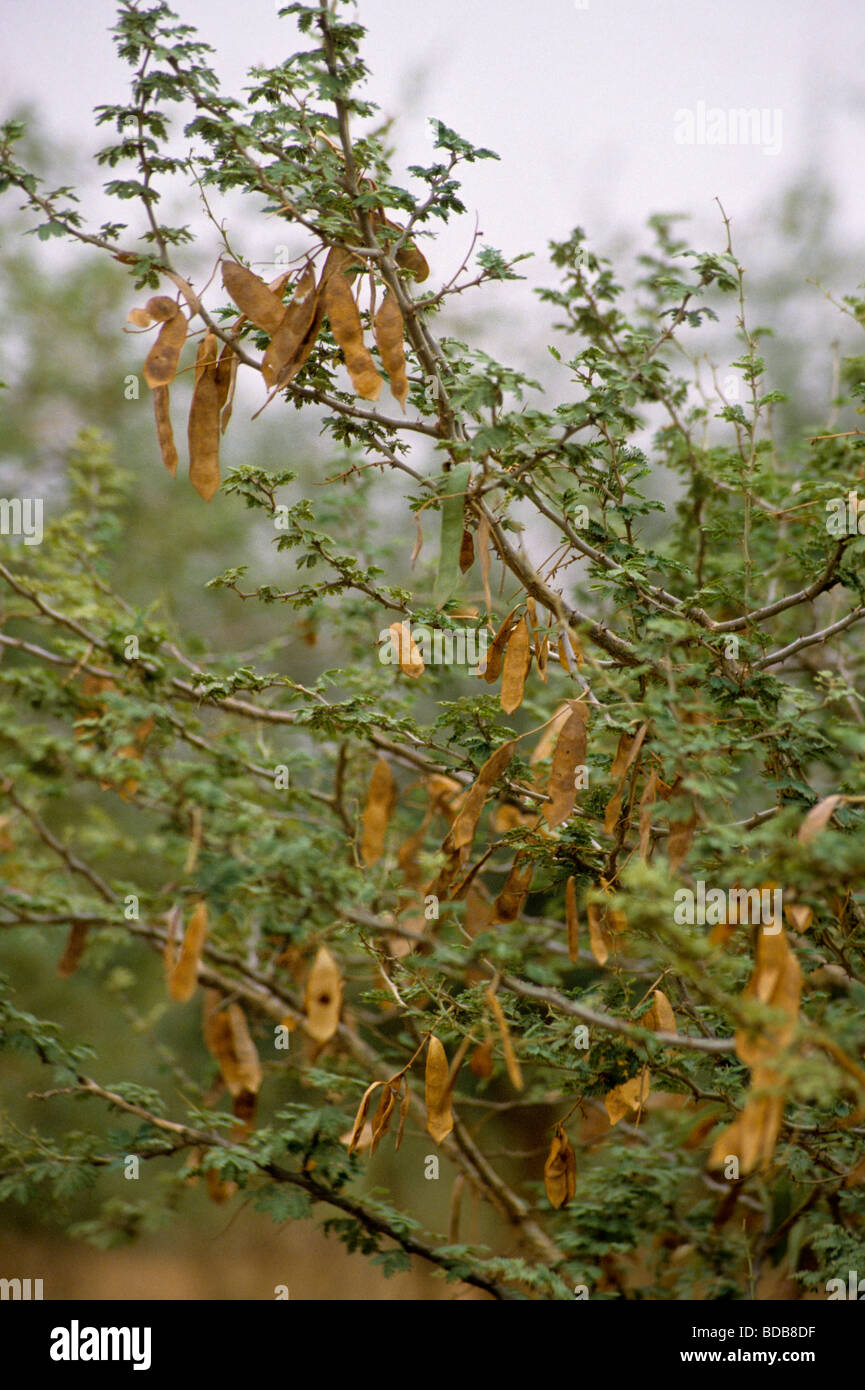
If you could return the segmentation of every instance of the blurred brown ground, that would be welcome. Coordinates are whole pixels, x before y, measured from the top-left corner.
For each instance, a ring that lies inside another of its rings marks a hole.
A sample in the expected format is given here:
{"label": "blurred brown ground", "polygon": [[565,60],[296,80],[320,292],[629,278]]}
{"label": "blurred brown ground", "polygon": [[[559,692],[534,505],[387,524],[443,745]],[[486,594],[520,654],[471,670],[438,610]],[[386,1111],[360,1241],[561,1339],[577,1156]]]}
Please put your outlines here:
{"label": "blurred brown ground", "polygon": [[449,1284],[430,1275],[415,1260],[412,1270],[388,1279],[362,1255],[351,1255],[335,1240],[326,1240],[309,1222],[291,1226],[282,1234],[266,1223],[259,1230],[227,1231],[213,1239],[166,1250],[164,1238],[144,1238],[135,1245],[107,1251],[52,1237],[0,1232],[0,1274],[5,1277],[43,1278],[45,1300],[274,1300],[276,1285],[287,1285],[290,1300],[386,1300],[411,1301],[485,1299],[484,1293],[459,1283]]}

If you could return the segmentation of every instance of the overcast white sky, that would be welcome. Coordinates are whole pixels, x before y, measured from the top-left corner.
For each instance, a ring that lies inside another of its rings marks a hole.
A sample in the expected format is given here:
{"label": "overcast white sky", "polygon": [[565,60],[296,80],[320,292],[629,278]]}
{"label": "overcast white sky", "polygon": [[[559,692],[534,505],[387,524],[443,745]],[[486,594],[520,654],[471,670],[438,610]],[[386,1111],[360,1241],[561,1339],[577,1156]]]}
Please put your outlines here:
{"label": "overcast white sky", "polygon": [[[762,275],[774,245],[760,234],[768,208],[803,170],[813,169],[830,180],[838,204],[831,235],[836,244],[865,252],[865,210],[860,186],[865,159],[865,7],[857,0],[612,0],[367,0],[358,0],[357,13],[369,32],[365,54],[371,74],[367,95],[396,119],[397,182],[406,163],[430,161],[428,117],[435,116],[502,157],[462,169],[464,199],[471,213],[442,234],[429,254],[434,280],[450,278],[469,244],[477,211],[484,240],[511,254],[532,250],[525,286],[493,287],[458,308],[485,313],[491,349],[533,372],[544,352],[529,286],[557,280],[547,261],[547,241],[582,224],[594,249],[608,254],[622,238],[634,238],[652,212],[687,211],[692,219],[689,241],[701,249],[724,249],[716,196],[733,220],[736,251],[745,265]],[[129,70],[117,59],[109,30],[116,12],[112,0],[4,0],[0,22],[0,111],[5,116],[23,101],[36,106],[49,131],[86,158],[113,138],[108,127],[95,128],[91,109],[98,103],[125,99]],[[217,49],[213,64],[231,92],[243,87],[250,64],[276,62],[301,44],[291,21],[277,19],[278,0],[173,0],[174,9]],[[762,111],[768,143],[677,143],[677,111],[697,115],[702,109]],[[274,257],[273,222],[246,225],[236,244],[253,263]],[[93,221],[124,216],[130,204],[87,207]],[[40,248],[54,263],[81,251],[53,241]],[[819,264],[802,268],[802,279],[822,272]]]}
{"label": "overcast white sky", "polygon": [[[410,159],[427,154],[425,117],[436,115],[477,142],[495,147],[504,162],[477,166],[465,174],[468,202],[479,209],[486,238],[507,250],[542,249],[548,234],[563,234],[577,221],[598,234],[639,225],[653,210],[689,209],[706,228],[718,226],[711,201],[718,194],[737,221],[752,213],[807,162],[830,172],[842,199],[841,218],[849,236],[862,235],[864,9],[858,0],[639,0],[520,0],[359,0],[357,12],[369,31],[370,94],[386,112],[400,116],[399,145]],[[4,0],[0,52],[0,104],[5,112],[24,99],[39,105],[51,130],[87,151],[107,142],[107,131],[93,129],[93,105],[123,96],[126,78],[107,31],[115,16],[112,0]],[[174,0],[174,8],[217,49],[216,69],[233,85],[240,85],[251,62],[274,61],[295,45],[291,21],[277,19],[275,0]],[[774,155],[755,145],[681,145],[674,139],[674,113],[701,103],[724,110],[747,107],[780,114],[781,150]]]}

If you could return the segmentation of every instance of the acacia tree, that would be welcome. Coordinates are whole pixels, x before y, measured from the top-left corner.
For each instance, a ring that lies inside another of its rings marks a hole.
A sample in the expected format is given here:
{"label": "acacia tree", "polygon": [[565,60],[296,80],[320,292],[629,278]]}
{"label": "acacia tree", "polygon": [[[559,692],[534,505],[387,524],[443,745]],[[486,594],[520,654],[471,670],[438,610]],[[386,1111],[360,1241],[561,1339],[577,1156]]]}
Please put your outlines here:
{"label": "acacia tree", "polygon": [[[172,1169],[163,1203],[202,1177],[215,1201],[250,1199],[280,1223],[309,1218],[395,1273],[415,1256],[494,1297],[746,1298],[799,1295],[864,1266],[863,871],[862,546],[848,494],[862,475],[861,431],[826,427],[781,450],[772,431],[784,399],[769,387],[728,222],[720,253],[691,251],[663,217],[629,294],[580,229],[552,247],[555,358],[571,386],[551,409],[527,377],[435,327],[456,295],[517,276],[516,260],[483,246],[454,274],[429,272],[434,227],[460,213],[459,166],[495,156],[434,121],[435,160],[400,183],[364,87],[363,32],[340,0],[284,6],[306,45],[276,67],[255,69],[245,101],[222,94],[205,45],[164,5],[123,0],[116,45],[134,72],[129,104],[98,108],[117,139],[97,157],[117,174],[107,191],[139,208],[140,223],[89,226],[70,188],[49,189],[15,158],[20,123],[3,127],[0,178],[38,217],[39,237],[66,236],[127,266],[139,294],[129,322],[150,336],[144,369],[163,463],[176,473],[174,379],[194,382],[186,432],[191,482],[212,506],[253,508],[272,524],[281,582],[254,584],[243,558],[209,585],[302,620],[309,648],[334,658],[309,684],[219,651],[218,632],[180,632],[154,610],[131,607],[113,585],[122,485],[105,442],[89,433],[69,456],[65,512],[51,517],[41,545],[3,544],[1,924],[7,934],[68,935],[57,968],[73,991],[88,972],[111,992],[123,962],[131,1004],[157,952],[173,1009],[201,1012],[204,1050],[166,1062],[160,1084],[144,1089],[87,1046],[19,1007],[26,980],[8,981],[0,1001],[3,1045],[34,1053],[48,1073],[41,1107],[70,1094],[114,1116],[111,1129],[3,1133],[0,1196],[30,1203],[147,1164]],[[308,410],[331,441],[330,484],[302,497],[288,468],[231,467],[220,487],[219,451],[239,373],[261,380],[269,410]],[[240,191],[256,218],[285,219],[304,249],[268,283],[251,269],[216,200]],[[212,245],[160,220],[160,196],[176,179],[196,182],[211,213]],[[723,391],[706,387],[699,331],[721,308],[742,344]],[[435,1177],[450,1190],[450,1231],[405,1194]],[[861,358],[850,357],[833,413],[865,393]],[[187,107],[191,155],[172,153],[168,110]],[[135,1230],[135,1203],[110,1201],[101,1227]],[[472,1196],[487,1213],[481,1241],[460,1209]],[[646,496],[652,478],[670,481],[672,504]],[[191,263],[205,254],[215,273],[198,289]],[[438,530],[436,573],[417,560]],[[861,322],[865,303],[851,295],[838,307]]]}

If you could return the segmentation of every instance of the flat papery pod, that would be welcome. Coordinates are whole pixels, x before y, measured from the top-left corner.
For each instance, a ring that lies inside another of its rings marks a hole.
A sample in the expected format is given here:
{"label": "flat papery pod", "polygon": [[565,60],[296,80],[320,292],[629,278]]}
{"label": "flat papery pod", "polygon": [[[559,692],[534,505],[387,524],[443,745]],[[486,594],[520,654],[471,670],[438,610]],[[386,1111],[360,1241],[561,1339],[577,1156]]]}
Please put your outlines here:
{"label": "flat papery pod", "polygon": [[361,858],[367,866],[375,864],[381,856],[388,826],[396,801],[397,789],[389,764],[384,758],[378,757],[375,763],[368,788],[367,797],[361,820],[362,834],[360,849]]}
{"label": "flat papery pod", "polygon": [[557,1124],[549,1153],[544,1166],[544,1181],[547,1198],[554,1208],[561,1209],[574,1197],[576,1190],[576,1155],[562,1124]]}
{"label": "flat papery pod", "polygon": [[621,812],[623,800],[623,790],[621,784],[606,805],[603,826],[604,832],[608,835],[612,835],[615,831]]}
{"label": "flat papery pod", "polygon": [[153,388],[152,394],[158,445],[163,463],[172,476],[176,476],[179,458],[174,439],[170,413],[170,395],[168,386],[158,386]]}
{"label": "flat papery pod", "polygon": [[152,389],[157,387],[170,385],[176,375],[180,354],[185,343],[188,329],[188,322],[185,315],[174,305],[175,312],[163,325],[145,361],[143,372],[147,385]]}
{"label": "flat papery pod", "polygon": [[548,827],[553,829],[567,820],[573,811],[576,799],[576,769],[585,766],[587,743],[588,706],[581,702],[573,702],[567,719],[560,731],[553,756],[547,792],[550,799],[542,808]]}
{"label": "flat papery pod", "polygon": [[504,773],[512,760],[517,740],[509,740],[494,751],[481,767],[476,781],[471,785],[448,833],[443,846],[446,853],[469,847],[473,840],[483,807],[493,786]]}
{"label": "flat papery pod", "polygon": [[326,946],[320,946],[306,984],[305,997],[306,1020],[305,1024],[306,1032],[316,1041],[322,1043],[329,1041],[337,1032],[341,1008],[343,987],[340,972],[336,962]]}
{"label": "flat papery pod", "polygon": [[517,1091],[521,1091],[524,1085],[520,1066],[514,1050],[509,1027],[501,1004],[493,990],[489,988],[486,993],[486,1001],[492,1012],[500,1035],[507,1072],[512,1084]]}
{"label": "flat papery pod", "polygon": [[511,714],[517,710],[522,702],[526,680],[530,670],[532,655],[528,626],[523,617],[516,625],[508,640],[503,662],[500,701],[501,707],[505,713]]}
{"label": "flat papery pod", "polygon": [[374,318],[374,330],[376,342],[383,365],[388,375],[391,393],[404,412],[408,392],[408,384],[403,339],[404,327],[402,315],[395,297],[388,290]]}
{"label": "flat papery pod", "polygon": [[400,668],[404,674],[412,678],[416,678],[423,674],[425,668],[422,654],[412,638],[410,624],[406,622],[401,623],[395,622],[389,626],[389,632],[391,636],[392,650],[396,652]]}
{"label": "flat papery pod", "polygon": [[569,876],[566,886],[566,916],[568,957],[574,965],[579,963],[579,923],[576,900],[576,888],[574,876]]}
{"label": "flat papery pod", "polygon": [[[375,1081],[367,1088],[362,1097],[357,1111],[352,1129],[347,1136],[343,1136],[342,1142],[347,1143],[349,1155],[362,1147],[361,1140],[368,1123],[367,1118],[371,1098],[375,1090],[385,1084],[381,1081]],[[372,1128],[370,1124],[368,1144],[372,1142]]]}
{"label": "flat papery pod", "polygon": [[505,618],[497,630],[487,653],[485,670],[481,673],[486,683],[494,683],[498,678],[501,672],[506,644],[511,632],[517,621],[516,616],[518,604]]}
{"label": "flat papery pod", "polygon": [[263,1072],[255,1045],[251,1037],[244,1012],[240,1004],[233,1002],[223,1010],[227,1023],[227,1046],[220,1055],[214,1054],[228,1089],[234,1098],[246,1092],[256,1096],[261,1087]]}
{"label": "flat papery pod", "polygon": [[308,335],[316,318],[317,304],[317,289],[312,265],[308,265],[300,279],[290,304],[284,309],[279,323],[273,334],[262,363],[262,372],[268,387],[285,385],[293,379],[305,361],[304,349]]}
{"label": "flat papery pod", "polygon": [[206,903],[201,899],[196,904],[192,912],[181,946],[178,959],[168,982],[168,994],[174,1001],[187,1002],[192,996],[196,988],[198,971],[208,931],[208,915]]}
{"label": "flat papery pod", "polygon": [[[285,324],[286,333],[285,342],[281,345],[288,354],[280,363],[276,350],[268,360],[268,366],[272,365],[276,375],[275,385],[279,387],[287,385],[295,378],[307,361],[319,336],[325,316],[324,288],[332,276],[343,272],[349,277],[354,274],[352,254],[339,247],[333,247],[328,254],[312,299],[312,315],[308,326],[296,350],[293,345],[294,333],[289,331],[297,328],[294,317]],[[297,320],[305,322],[310,305],[309,300],[304,298],[303,303],[297,302]]]}
{"label": "flat papery pod", "polygon": [[399,1087],[394,1087],[393,1082],[387,1082],[383,1087],[378,1106],[372,1120],[372,1140],[370,1152],[374,1154],[379,1144],[388,1131],[395,1109]]}
{"label": "flat papery pod", "polygon": [[246,267],[233,260],[222,260],[222,279],[224,288],[245,317],[273,338],[285,314],[285,307],[280,296],[276,294],[256,275]]}
{"label": "flat papery pod", "polygon": [[656,988],[653,992],[653,1004],[640,1021],[642,1025],[655,1031],[671,1033],[678,1033],[678,1028],[674,1012],[670,1003],[665,994]]}
{"label": "flat papery pod", "polygon": [[148,299],[144,311],[150,320],[154,322],[168,322],[180,311],[178,303],[171,296],[157,295]]}
{"label": "flat papery pod", "polygon": [[824,798],[809,810],[798,830],[797,837],[800,844],[810,845],[826,827],[839,804],[844,798],[837,793]]}
{"label": "flat papery pod", "polygon": [[146,309],[138,307],[133,307],[127,315],[127,321],[140,328],[146,328],[152,325],[153,319]]}
{"label": "flat papery pod", "polygon": [[57,974],[62,978],[68,978],[77,970],[84,953],[88,936],[89,928],[87,924],[79,922],[72,922],[63,953],[57,965]]}
{"label": "flat papery pod", "polygon": [[788,923],[799,933],[805,932],[810,926],[813,920],[813,908],[804,904],[790,904],[784,906],[784,915]]}
{"label": "flat papery pod", "polygon": [[604,1104],[609,1116],[611,1126],[617,1125],[628,1114],[639,1114],[649,1094],[650,1086],[650,1075],[648,1067],[644,1066],[640,1073],[612,1089],[605,1097]]}
{"label": "flat papery pod", "polygon": [[188,424],[189,470],[190,481],[205,501],[209,501],[219,487],[220,394],[217,379],[217,353],[218,341],[213,333],[207,333],[199,346],[196,363],[196,376]]}
{"label": "flat papery pod", "polygon": [[430,269],[425,257],[413,243],[409,242],[397,252],[396,261],[400,268],[406,270],[418,284],[429,278]]}
{"label": "flat papery pod", "polygon": [[795,954],[790,947],[783,930],[774,935],[758,930],[755,969],[742,997],[756,999],[783,1015],[786,1021],[754,1030],[742,1028],[735,1033],[735,1054],[747,1065],[756,1067],[772,1059],[789,1046],[796,1032],[802,989],[802,972]]}
{"label": "flat papery pod", "polygon": [[590,948],[598,964],[603,966],[609,958],[611,947],[611,939],[609,934],[605,929],[605,910],[596,903],[589,902],[586,907],[589,930]]}
{"label": "flat papery pod", "polygon": [[529,758],[529,764],[533,766],[546,760],[554,751],[560,732],[571,716],[572,710],[570,701],[565,701],[558,706],[552,717],[543,730],[540,738]]}
{"label": "flat papery pod", "polygon": [[471,1072],[480,1079],[489,1079],[493,1073],[493,1049],[492,1040],[488,1038],[476,1047],[470,1059],[469,1066]]}
{"label": "flat papery pod", "polygon": [[348,372],[355,390],[363,399],[376,400],[381,392],[382,379],[364,342],[360,315],[347,279],[343,273],[337,273],[329,278],[324,288],[324,306],[333,335],[342,350]]}
{"label": "flat papery pod", "polygon": [[522,853],[517,853],[505,883],[495,902],[490,925],[514,922],[519,916],[530,888],[534,870],[533,864],[525,858]]}
{"label": "flat papery pod", "polygon": [[449,1086],[449,1070],[446,1053],[442,1044],[432,1033],[428,1039],[425,1076],[425,1101],[427,1113],[427,1130],[436,1143],[440,1144],[453,1129],[454,1121],[451,1106],[451,1094]]}

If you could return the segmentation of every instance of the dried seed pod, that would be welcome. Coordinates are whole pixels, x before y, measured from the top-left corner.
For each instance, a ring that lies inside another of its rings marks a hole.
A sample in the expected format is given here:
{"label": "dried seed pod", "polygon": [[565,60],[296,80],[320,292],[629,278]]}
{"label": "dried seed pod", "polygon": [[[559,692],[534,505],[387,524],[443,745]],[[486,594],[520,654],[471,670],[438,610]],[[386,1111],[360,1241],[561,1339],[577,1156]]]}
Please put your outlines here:
{"label": "dried seed pod", "polygon": [[342,999],[342,979],[336,962],[326,946],[320,946],[307,981],[305,993],[306,1031],[314,1040],[323,1043],[329,1041],[338,1030]]}
{"label": "dried seed pod", "polygon": [[364,864],[371,865],[376,863],[382,854],[385,836],[396,799],[396,785],[388,763],[380,756],[376,761],[369,784],[366,803],[362,816],[363,835],[360,850]]}
{"label": "dried seed pod", "polygon": [[574,1197],[576,1190],[576,1155],[561,1122],[556,1127],[554,1136],[544,1169],[544,1179],[546,1195],[552,1206],[557,1209],[564,1207]]}
{"label": "dried seed pod", "polygon": [[196,988],[198,969],[208,931],[208,914],[206,904],[202,898],[194,907],[180,950],[179,957],[170,977],[168,986],[170,998],[180,1002],[186,1002],[191,998]]}
{"label": "dried seed pod", "polygon": [[147,385],[152,389],[170,385],[176,374],[180,355],[186,340],[188,325],[186,317],[170,299],[174,311],[172,316],[165,321],[145,361],[143,372]]}
{"label": "dried seed pod", "polygon": [[425,1096],[427,1112],[427,1130],[438,1145],[452,1131],[454,1122],[451,1107],[451,1092],[449,1084],[449,1068],[444,1048],[439,1040],[431,1034],[428,1041],[425,1080]]}
{"label": "dried seed pod", "polygon": [[190,480],[204,500],[210,500],[219,486],[220,390],[217,378],[217,338],[209,332],[200,343],[196,363],[196,378],[188,424],[188,440],[190,460],[189,471]]}
{"label": "dried seed pod", "polygon": [[375,337],[381,359],[389,378],[391,393],[404,412],[409,387],[406,372],[406,365],[403,341],[404,326],[400,308],[392,293],[388,290],[374,318]]}
{"label": "dried seed pod", "polygon": [[333,334],[344,355],[346,367],[356,391],[363,399],[376,400],[381,392],[382,379],[364,342],[360,316],[352,294],[348,280],[342,271],[330,276],[324,288],[324,305]]}
{"label": "dried seed pod", "polygon": [[223,260],[222,265],[222,281],[226,290],[245,317],[271,337],[275,334],[285,313],[285,307],[281,299],[256,275],[246,267],[233,260]]}
{"label": "dried seed pod", "polygon": [[284,310],[263,359],[262,370],[267,385],[271,388],[275,385],[285,385],[296,375],[302,365],[301,355],[307,336],[316,317],[317,297],[315,277],[310,263],[300,279],[291,302]]}
{"label": "dried seed pod", "polygon": [[158,443],[164,465],[172,475],[176,475],[179,459],[174,440],[170,414],[169,386],[156,386],[152,393]]}
{"label": "dried seed pod", "polygon": [[508,714],[515,712],[522,702],[525,684],[531,664],[531,646],[528,628],[525,618],[521,618],[508,640],[504,658],[500,701],[503,711]]}

